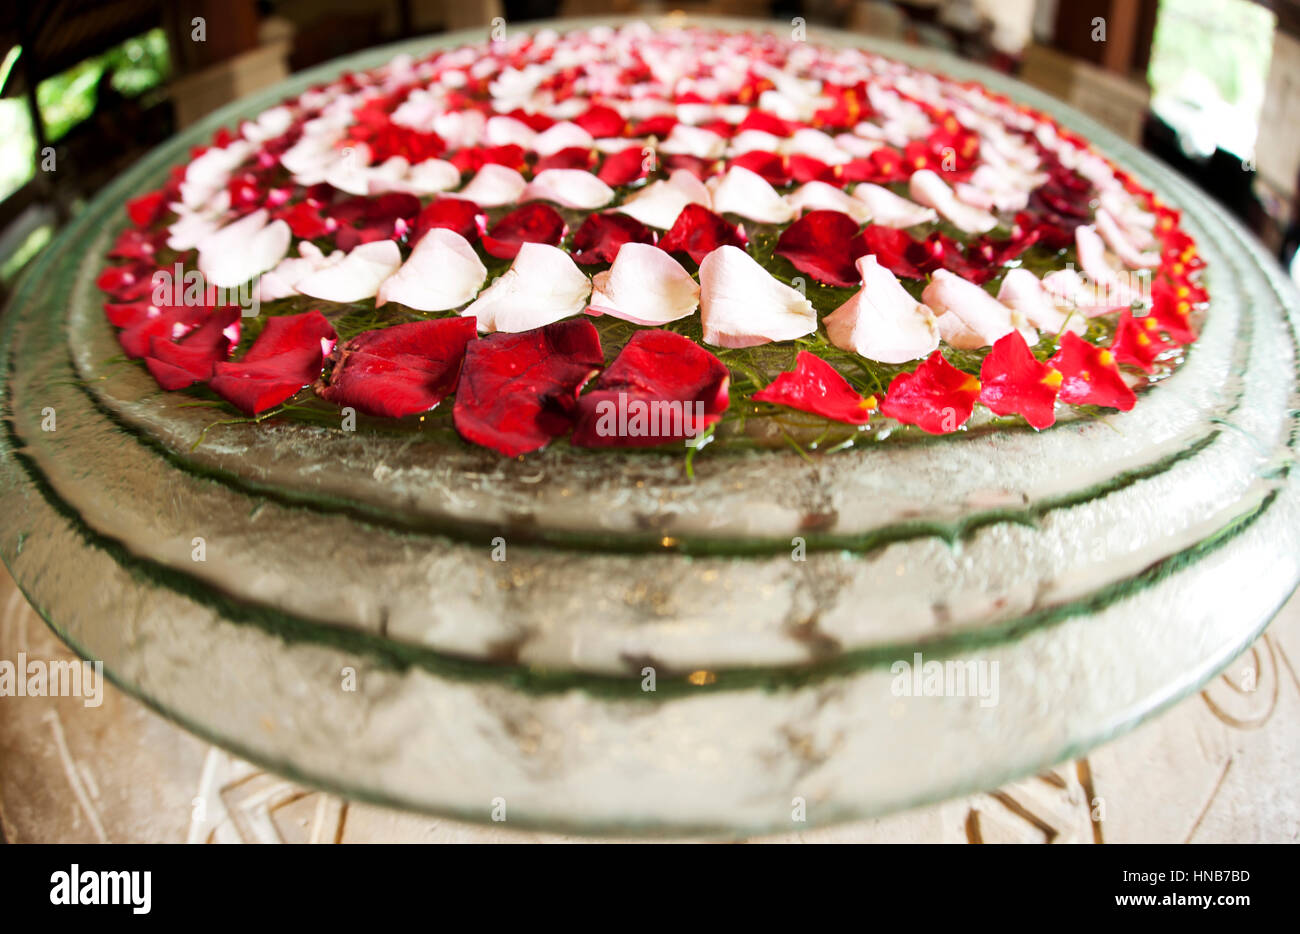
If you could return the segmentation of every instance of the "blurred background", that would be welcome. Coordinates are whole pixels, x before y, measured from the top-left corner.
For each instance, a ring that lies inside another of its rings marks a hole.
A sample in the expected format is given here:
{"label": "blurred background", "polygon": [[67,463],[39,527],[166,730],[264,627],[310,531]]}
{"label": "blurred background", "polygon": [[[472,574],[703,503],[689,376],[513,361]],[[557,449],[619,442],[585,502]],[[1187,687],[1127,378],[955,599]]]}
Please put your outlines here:
{"label": "blurred background", "polygon": [[[489,25],[499,15],[511,23],[550,17],[656,14],[677,10],[784,22],[800,16],[809,24],[941,48],[1012,74],[1067,101],[1179,169],[1238,215],[1297,275],[1296,252],[1300,231],[1300,0],[700,0],[683,5],[643,0],[45,0],[32,5],[8,3],[0,14],[0,300],[4,299],[21,270],[93,193],[155,144],[214,109],[294,72],[370,46],[414,36]],[[194,33],[196,17],[203,21],[202,41]]]}

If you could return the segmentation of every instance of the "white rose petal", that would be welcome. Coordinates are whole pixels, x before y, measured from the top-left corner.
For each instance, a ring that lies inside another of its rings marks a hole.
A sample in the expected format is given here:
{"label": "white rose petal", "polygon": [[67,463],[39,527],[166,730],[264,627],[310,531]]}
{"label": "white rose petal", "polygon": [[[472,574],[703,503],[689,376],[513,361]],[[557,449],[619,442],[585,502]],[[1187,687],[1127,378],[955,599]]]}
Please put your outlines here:
{"label": "white rose petal", "polygon": [[772,341],[791,340],[816,331],[818,318],[811,303],[796,290],[779,282],[743,250],[733,246],[721,246],[705,256],[700,266],[701,308],[705,343],[731,348],[754,346]]}
{"label": "white rose petal", "polygon": [[527,242],[522,245],[511,267],[478,296],[461,314],[476,317],[479,332],[499,331],[516,332],[531,330],[579,313],[583,310],[591,291],[591,283],[565,251],[545,244]]}
{"label": "white rose petal", "polygon": [[686,270],[667,253],[652,244],[626,243],[620,248],[610,269],[596,274],[593,278],[593,289],[588,313],[609,315],[638,324],[650,326],[661,325],[691,315],[698,306],[700,287]]}
{"label": "white rose petal", "polygon": [[376,297],[377,308],[392,300],[419,311],[440,311],[459,307],[474,298],[487,278],[487,271],[471,244],[457,232],[442,228],[432,228],[421,238],[402,267],[380,285]]}
{"label": "white rose petal", "polygon": [[381,240],[358,245],[341,260],[311,274],[296,285],[298,292],[316,298],[339,302],[352,302],[374,297],[382,283],[397,271],[401,264],[401,254],[396,242],[391,240]]}

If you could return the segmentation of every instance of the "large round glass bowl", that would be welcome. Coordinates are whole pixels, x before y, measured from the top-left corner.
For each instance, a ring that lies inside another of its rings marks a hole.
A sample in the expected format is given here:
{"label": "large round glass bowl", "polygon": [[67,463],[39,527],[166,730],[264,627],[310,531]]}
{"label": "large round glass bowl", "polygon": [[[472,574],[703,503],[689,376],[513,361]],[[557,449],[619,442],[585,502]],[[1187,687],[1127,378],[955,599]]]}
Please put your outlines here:
{"label": "large round glass bowl", "polygon": [[[643,453],[581,455],[564,445],[521,459],[399,435],[291,421],[213,425],[213,409],[179,404],[135,364],[120,362],[93,283],[129,198],[149,189],[214,130],[339,73],[482,37],[460,33],[367,52],[296,77],[217,113],[158,149],[101,193],[32,265],[4,317],[0,553],[30,601],[68,645],[103,664],[116,683],[191,730],[274,771],[357,798],[479,821],[503,807],[510,823],[591,833],[750,833],[860,818],[1000,784],[1103,743],[1202,685],[1258,635],[1300,577],[1300,492],[1294,471],[1297,297],[1272,259],[1219,208],[1168,170],[1084,117],[1017,82],[933,52],[814,30],[811,42],[866,45],[919,66],[974,80],[1058,117],[1181,210],[1207,261],[1211,305],[1203,335],[1178,371],[1147,393],[1132,412],[1031,430],[987,430],[919,444],[876,444],[808,460],[791,450],[723,452],[695,459],[693,479],[677,459]],[[928,696],[925,662],[985,679]],[[752,30],[754,23],[700,19],[703,25]]]}

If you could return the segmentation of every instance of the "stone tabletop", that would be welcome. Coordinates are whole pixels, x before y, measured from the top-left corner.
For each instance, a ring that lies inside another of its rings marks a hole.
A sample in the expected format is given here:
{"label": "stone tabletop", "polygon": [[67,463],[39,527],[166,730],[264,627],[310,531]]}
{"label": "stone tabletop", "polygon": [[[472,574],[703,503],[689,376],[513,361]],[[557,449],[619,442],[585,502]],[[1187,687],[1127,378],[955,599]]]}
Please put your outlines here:
{"label": "stone tabletop", "polygon": [[[1042,774],[985,793],[890,817],[806,831],[792,820],[791,833],[742,842],[1297,842],[1300,838],[1300,792],[1294,777],[1300,769],[1300,598],[1293,598],[1262,637],[1204,690],[1122,738]],[[7,842],[582,842],[583,838],[510,829],[509,822],[470,824],[353,802],[284,780],[191,735],[107,683],[99,707],[87,706],[83,697],[0,697],[0,827]],[[0,659],[70,660],[75,656],[53,635],[0,568]]]}

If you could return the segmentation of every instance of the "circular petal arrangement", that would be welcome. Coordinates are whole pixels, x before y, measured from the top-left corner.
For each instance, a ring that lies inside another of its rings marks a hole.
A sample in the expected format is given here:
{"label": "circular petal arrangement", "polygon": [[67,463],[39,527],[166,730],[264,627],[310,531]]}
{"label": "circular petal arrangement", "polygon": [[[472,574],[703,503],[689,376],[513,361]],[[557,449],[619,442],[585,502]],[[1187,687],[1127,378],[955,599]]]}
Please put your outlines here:
{"label": "circular petal arrangement", "polygon": [[[343,75],[216,136],[158,190],[134,200],[98,283],[125,354],[141,360],[164,390],[213,393],[251,417],[273,412],[309,387],[317,399],[379,419],[423,415],[451,397],[454,426],[464,440],[515,457],[567,435],[575,446],[652,446],[709,432],[730,418],[810,418],[860,432],[900,423],[930,433],[952,433],[979,419],[1020,418],[1037,430],[1051,426],[1066,405],[1130,410],[1143,385],[1167,375],[1194,339],[1207,302],[1200,258],[1176,211],[1054,120],[973,84],[949,80],[855,49],[828,49],[772,36],[636,26],[526,34]],[[634,432],[610,412],[631,402],[686,405],[680,424]],[[247,293],[260,309],[249,317],[234,299]],[[368,314],[373,326],[341,328]]]}

